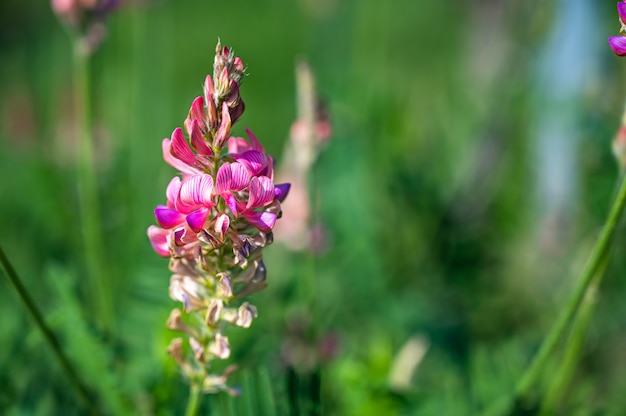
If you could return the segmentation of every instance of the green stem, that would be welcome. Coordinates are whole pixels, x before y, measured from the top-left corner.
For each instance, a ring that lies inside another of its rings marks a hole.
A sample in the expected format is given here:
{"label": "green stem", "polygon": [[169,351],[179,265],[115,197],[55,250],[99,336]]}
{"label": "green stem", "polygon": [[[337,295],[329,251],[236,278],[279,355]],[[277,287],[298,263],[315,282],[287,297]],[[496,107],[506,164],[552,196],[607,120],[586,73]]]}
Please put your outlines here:
{"label": "green stem", "polygon": [[540,415],[551,415],[556,413],[557,406],[562,403],[563,397],[569,385],[570,380],[574,374],[581,355],[596,301],[596,294],[607,264],[608,256],[606,252],[592,282],[588,288],[582,304],[578,313],[572,325],[572,328],[561,363],[542,403]]}
{"label": "green stem", "polygon": [[200,386],[195,383],[193,383],[190,388],[190,393],[186,411],[184,416],[196,416],[198,413],[201,391]]}
{"label": "green stem", "polygon": [[523,402],[527,397],[531,388],[544,368],[551,354],[568,329],[579,308],[584,296],[603,260],[609,253],[611,240],[626,202],[626,174],[622,176],[617,196],[611,208],[606,222],[586,264],[574,292],[549,333],[543,342],[538,353],[516,387],[516,400]]}
{"label": "green stem", "polygon": [[97,321],[105,333],[111,333],[113,325],[113,317],[111,312],[109,286],[105,269],[103,240],[94,155],[94,141],[92,131],[91,106],[91,94],[89,72],[89,63],[90,53],[84,46],[80,38],[76,38],[74,52],[75,106],[77,125],[77,136],[80,151],[78,177],[80,211],[87,272],[93,286],[89,291],[95,297],[92,301],[96,311]]}
{"label": "green stem", "polygon": [[52,331],[45,322],[41,313],[25,287],[22,283],[3,250],[0,246],[0,263],[10,282],[18,294],[20,300],[34,320],[36,325],[43,335],[45,340],[52,350],[55,357],[59,362],[64,372],[90,412],[92,414],[99,414],[93,404],[87,389],[81,381],[66,355],[64,353],[57,339]]}

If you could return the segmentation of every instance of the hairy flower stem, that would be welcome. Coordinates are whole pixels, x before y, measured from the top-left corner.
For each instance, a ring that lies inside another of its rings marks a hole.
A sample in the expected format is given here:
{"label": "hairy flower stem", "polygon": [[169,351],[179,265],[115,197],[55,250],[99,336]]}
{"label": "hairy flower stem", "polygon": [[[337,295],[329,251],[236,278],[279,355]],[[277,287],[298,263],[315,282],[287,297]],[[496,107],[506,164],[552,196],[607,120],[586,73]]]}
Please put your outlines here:
{"label": "hairy flower stem", "polygon": [[551,415],[556,414],[559,404],[561,404],[568,387],[571,379],[574,374],[582,352],[586,337],[593,313],[594,307],[597,301],[597,291],[606,267],[608,257],[608,253],[606,253],[595,276],[587,290],[583,302],[577,315],[572,325],[572,330],[565,349],[563,353],[563,358],[542,403],[541,408],[540,415]]}
{"label": "hairy flower stem", "polygon": [[36,325],[43,335],[45,340],[51,349],[55,357],[59,362],[64,372],[82,400],[84,404],[91,414],[100,414],[95,407],[88,391],[84,384],[82,383],[67,357],[64,353],[57,339],[52,331],[45,322],[41,313],[25,287],[22,283],[2,248],[0,246],[0,265],[8,278],[10,283],[15,289],[20,300],[34,320]]}
{"label": "hairy flower stem", "polygon": [[190,393],[186,410],[185,416],[195,416],[198,414],[198,410],[200,401],[201,393],[201,389],[198,383],[192,383],[190,389]]}
{"label": "hairy flower stem", "polygon": [[74,43],[74,85],[77,134],[80,156],[79,154],[78,179],[80,212],[87,273],[89,277],[88,282],[94,285],[88,289],[93,297],[92,302],[95,308],[96,321],[102,331],[108,334],[112,333],[113,325],[113,317],[111,312],[108,277],[105,271],[104,248],[100,215],[100,210],[94,156],[94,140],[92,132],[91,105],[91,95],[89,71],[89,63],[90,53],[79,36]]}
{"label": "hairy flower stem", "polygon": [[626,176],[623,173],[617,195],[610,210],[607,220],[584,268],[574,292],[549,333],[543,342],[539,350],[528,369],[518,383],[516,389],[516,400],[523,403],[529,395],[531,389],[544,368],[551,354],[567,331],[580,307],[582,301],[596,274],[601,268],[603,263],[608,257],[613,235],[626,203]]}

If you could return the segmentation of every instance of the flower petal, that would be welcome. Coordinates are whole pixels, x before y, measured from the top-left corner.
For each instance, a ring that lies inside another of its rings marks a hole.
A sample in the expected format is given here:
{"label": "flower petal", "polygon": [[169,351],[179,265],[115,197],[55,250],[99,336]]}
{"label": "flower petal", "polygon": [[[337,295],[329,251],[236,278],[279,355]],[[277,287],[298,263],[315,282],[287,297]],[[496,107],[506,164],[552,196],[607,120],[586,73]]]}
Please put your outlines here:
{"label": "flower petal", "polygon": [[208,156],[212,156],[213,152],[204,139],[202,135],[200,122],[196,120],[192,120],[191,125],[191,144],[194,149],[198,154]]}
{"label": "flower petal", "polygon": [[220,195],[227,191],[231,189],[231,164],[227,162],[220,166],[217,174],[216,179],[215,187],[213,191],[215,195]]}
{"label": "flower petal", "polygon": [[626,56],[626,37],[622,36],[616,36],[608,38],[608,42],[610,46],[616,55],[621,56]]}
{"label": "flower petal", "polygon": [[234,159],[243,164],[249,171],[250,175],[255,176],[259,174],[263,169],[266,165],[267,161],[264,154],[256,150],[249,150],[239,155],[234,155]]}
{"label": "flower petal", "polygon": [[180,178],[177,176],[172,179],[168,185],[166,190],[167,202],[167,207],[174,209],[175,205],[175,202],[180,190],[181,182]]}
{"label": "flower petal", "polygon": [[238,162],[235,162],[230,165],[231,173],[231,179],[230,190],[237,191],[241,191],[249,186],[250,179],[250,175],[247,168],[242,164]]}
{"label": "flower petal", "polygon": [[171,152],[171,139],[165,138],[162,142],[163,157],[166,163],[173,167],[179,171],[185,174],[194,174],[199,173],[199,171],[178,159],[173,156]]}
{"label": "flower petal", "polygon": [[245,130],[247,134],[251,141],[251,148],[258,151],[262,153],[266,153],[262,145],[251,130],[247,127]]}
{"label": "flower petal", "polygon": [[617,8],[619,16],[621,20],[621,22],[626,22],[626,3],[622,1],[621,0],[618,4],[617,2]]}
{"label": "flower petal", "polygon": [[227,193],[222,194],[222,197],[231,211],[235,217],[237,217],[239,211],[237,207],[237,201],[235,197],[229,192],[225,192]]}
{"label": "flower petal", "polygon": [[184,136],[182,129],[178,127],[173,131],[171,139],[171,146],[170,150],[172,155],[186,164],[190,166],[196,166],[197,164],[195,155],[192,151]]}
{"label": "flower petal", "polygon": [[231,124],[231,120],[228,105],[224,102],[222,105],[222,118],[220,126],[218,131],[216,135],[214,144],[216,148],[221,148],[229,136],[230,132]]}
{"label": "flower petal", "polygon": [[278,184],[274,186],[275,197],[279,202],[283,202],[289,192],[291,185],[290,183],[285,183],[283,184]]}
{"label": "flower petal", "polygon": [[275,223],[277,218],[276,214],[269,212],[260,212],[249,210],[251,211],[245,211],[241,214],[248,222],[260,230],[260,231],[267,232],[271,231]]}
{"label": "flower petal", "polygon": [[153,225],[147,228],[147,234],[150,240],[152,246],[155,251],[161,256],[166,257],[170,256],[169,246],[167,238],[170,233],[170,231],[161,228]]}
{"label": "flower petal", "polygon": [[247,205],[247,208],[253,208],[265,206],[273,200],[275,196],[274,186],[271,180],[268,177],[263,176],[259,177],[254,177],[250,180],[249,193],[249,197]]}
{"label": "flower petal", "polygon": [[165,206],[159,205],[154,211],[155,217],[158,224],[162,227],[166,229],[170,229],[175,227],[181,224],[185,220],[185,216],[177,211],[169,208]]}
{"label": "flower petal", "polygon": [[230,137],[228,141],[228,154],[233,155],[241,154],[246,151],[250,149],[250,145],[244,138],[238,137]]}
{"label": "flower petal", "polygon": [[210,212],[209,208],[203,207],[194,211],[186,216],[187,223],[191,229],[195,232],[199,232],[203,227],[204,229],[204,224]]}
{"label": "flower petal", "polygon": [[179,195],[176,204],[176,208],[181,212],[187,214],[201,206],[212,207],[211,193],[213,188],[213,180],[211,176],[207,174],[199,174],[197,175],[191,175],[185,178],[182,182]]}
{"label": "flower petal", "polygon": [[223,239],[228,230],[230,223],[230,219],[228,215],[226,214],[221,214],[216,220],[214,229],[217,234]]}

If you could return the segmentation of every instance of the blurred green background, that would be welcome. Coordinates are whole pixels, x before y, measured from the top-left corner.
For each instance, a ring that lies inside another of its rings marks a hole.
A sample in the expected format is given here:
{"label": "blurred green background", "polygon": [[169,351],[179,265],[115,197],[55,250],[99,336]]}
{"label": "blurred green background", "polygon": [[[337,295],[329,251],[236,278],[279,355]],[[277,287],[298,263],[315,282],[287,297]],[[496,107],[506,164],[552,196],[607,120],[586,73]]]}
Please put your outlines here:
{"label": "blurred green background", "polygon": [[[181,415],[187,401],[187,387],[165,349],[174,334],[163,325],[175,302],[169,299],[167,262],[154,253],[144,232],[154,221],[152,209],[165,201],[165,187],[175,172],[162,161],[161,140],[182,124],[211,67],[216,39],[232,47],[249,69],[241,90],[247,109],[234,134],[249,126],[279,162],[296,113],[294,63],[306,56],[316,76],[319,93],[327,103],[334,134],[314,167],[309,187],[316,200],[315,216],[327,231],[324,251],[294,253],[279,242],[266,249],[269,288],[251,297],[260,314],[250,329],[231,329],[232,362],[241,365],[232,382],[244,388],[243,398],[212,397],[203,401],[203,414],[454,415],[474,415],[512,390],[566,298],[606,215],[618,172],[609,146],[620,121],[626,89],[624,63],[613,55],[605,41],[620,29],[613,2],[480,0],[471,2],[342,0],[148,1],[127,3],[107,20],[107,38],[92,60],[95,135],[108,271],[116,314],[115,334],[104,336],[95,325],[84,262],[78,211],[70,40],[45,1],[4,0],[0,12],[0,242],[105,414]],[[578,368],[561,407],[562,415],[625,414],[626,327],[625,239],[620,228]],[[8,415],[82,414],[81,403],[6,279],[0,282],[0,413]]]}

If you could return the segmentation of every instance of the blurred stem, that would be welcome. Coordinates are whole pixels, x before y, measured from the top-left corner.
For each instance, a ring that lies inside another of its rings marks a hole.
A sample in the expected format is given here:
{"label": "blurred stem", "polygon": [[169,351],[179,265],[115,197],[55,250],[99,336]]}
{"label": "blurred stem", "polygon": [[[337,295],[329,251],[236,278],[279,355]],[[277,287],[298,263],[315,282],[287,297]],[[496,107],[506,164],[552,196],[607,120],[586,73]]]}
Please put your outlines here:
{"label": "blurred stem", "polygon": [[199,384],[193,383],[190,388],[190,393],[186,411],[184,416],[197,416],[198,412],[201,390]]}
{"label": "blurred stem", "polygon": [[45,340],[51,349],[55,357],[59,362],[64,372],[83,401],[84,405],[89,409],[90,414],[99,414],[93,404],[87,389],[81,381],[66,355],[64,353],[57,339],[52,331],[45,322],[41,313],[25,287],[22,283],[2,248],[0,246],[0,263],[11,284],[15,289],[18,294],[20,300],[34,320],[36,325],[43,335]]}
{"label": "blurred stem", "polygon": [[516,398],[518,402],[524,402],[538,377],[548,361],[550,355],[555,349],[560,339],[562,339],[573,320],[590,285],[597,271],[601,269],[601,266],[608,258],[612,238],[626,202],[626,175],[622,175],[618,192],[611,208],[606,222],[586,264],[574,292],[549,333],[543,342],[538,353],[516,387]]}
{"label": "blurred stem", "polygon": [[94,140],[92,132],[91,105],[91,94],[89,68],[90,51],[86,48],[82,39],[77,36],[74,46],[74,80],[75,106],[77,125],[77,136],[79,147],[78,177],[80,212],[86,263],[89,281],[94,286],[89,290],[94,298],[93,303],[96,310],[96,321],[105,333],[112,333],[113,320],[110,304],[109,287],[103,259],[104,249],[100,212],[94,155]]}
{"label": "blurred stem", "polygon": [[606,252],[590,285],[587,290],[582,304],[574,322],[571,333],[567,343],[563,358],[557,371],[552,383],[549,388],[542,403],[540,415],[551,415],[556,413],[557,408],[562,401],[564,395],[574,374],[581,355],[584,344],[596,301],[596,296],[598,288],[605,270],[608,258],[608,254]]}

